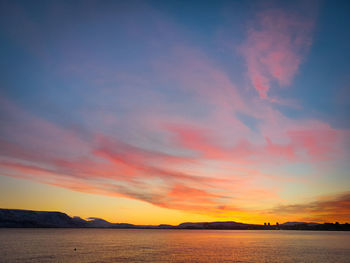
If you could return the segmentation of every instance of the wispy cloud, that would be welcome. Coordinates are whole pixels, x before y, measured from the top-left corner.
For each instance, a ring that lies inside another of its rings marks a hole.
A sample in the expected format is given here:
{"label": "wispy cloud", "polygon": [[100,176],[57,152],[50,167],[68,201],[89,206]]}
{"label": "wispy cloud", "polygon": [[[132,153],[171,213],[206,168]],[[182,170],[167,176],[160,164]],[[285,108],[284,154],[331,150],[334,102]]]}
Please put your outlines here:
{"label": "wispy cloud", "polygon": [[248,71],[248,76],[252,84],[259,94],[261,98],[268,98],[267,93],[275,82],[280,86],[287,86],[291,84],[293,78],[297,72],[305,54],[312,42],[312,34],[313,22],[310,18],[301,17],[290,12],[278,9],[269,9],[259,13],[255,19],[251,22],[247,32],[247,38],[241,47],[241,51],[245,59]]}

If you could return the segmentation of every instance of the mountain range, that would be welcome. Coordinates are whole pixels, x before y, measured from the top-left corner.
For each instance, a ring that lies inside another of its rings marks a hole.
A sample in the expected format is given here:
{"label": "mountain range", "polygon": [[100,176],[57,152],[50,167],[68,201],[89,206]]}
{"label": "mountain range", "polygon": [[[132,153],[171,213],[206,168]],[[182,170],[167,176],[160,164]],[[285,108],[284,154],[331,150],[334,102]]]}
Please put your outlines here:
{"label": "mountain range", "polygon": [[270,225],[248,224],[231,221],[219,222],[190,222],[182,223],[176,226],[164,224],[158,225],[137,225],[125,223],[112,223],[100,218],[91,217],[86,220],[79,217],[71,217],[66,214],[61,212],[41,211],[24,210],[16,209],[0,209],[0,227],[5,228],[124,228],[147,229],[218,229],[253,230],[345,230],[350,231],[350,226],[348,223],[344,224],[334,223],[326,223],[322,224],[303,222],[287,222],[282,224]]}

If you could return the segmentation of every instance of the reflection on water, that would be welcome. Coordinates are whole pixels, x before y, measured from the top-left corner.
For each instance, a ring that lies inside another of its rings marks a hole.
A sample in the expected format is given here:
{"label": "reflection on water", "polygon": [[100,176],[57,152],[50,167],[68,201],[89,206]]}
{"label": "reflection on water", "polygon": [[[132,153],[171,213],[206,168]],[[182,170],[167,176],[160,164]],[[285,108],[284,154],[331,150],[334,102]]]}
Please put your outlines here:
{"label": "reflection on water", "polygon": [[128,230],[110,229],[0,229],[0,262],[73,262],[77,263],[84,262],[214,262],[315,262],[350,262],[350,232],[280,231],[247,231],[225,230],[140,230],[132,229]]}

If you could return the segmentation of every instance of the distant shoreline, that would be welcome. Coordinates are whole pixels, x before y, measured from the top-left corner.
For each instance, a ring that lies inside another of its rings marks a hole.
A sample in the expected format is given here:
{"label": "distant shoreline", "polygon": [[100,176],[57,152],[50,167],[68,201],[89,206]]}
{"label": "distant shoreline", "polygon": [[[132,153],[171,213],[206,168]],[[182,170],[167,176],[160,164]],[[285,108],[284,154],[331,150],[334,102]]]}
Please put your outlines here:
{"label": "distant shoreline", "polygon": [[342,230],[340,229],[280,229],[276,230],[272,229],[223,229],[217,228],[219,229],[211,228],[213,229],[204,228],[200,229],[200,228],[195,229],[185,228],[131,228],[120,228],[106,227],[108,228],[100,227],[6,227],[0,226],[0,230],[5,229],[63,229],[61,230],[67,229],[91,229],[112,230],[146,230],[181,230],[185,231],[192,230],[199,231],[203,230],[208,231],[212,230],[229,231],[271,231],[275,232],[280,231],[300,231],[321,232],[346,232],[350,231],[349,229]]}
{"label": "distant shoreline", "polygon": [[188,230],[299,230],[322,231],[350,231],[350,224],[328,223],[318,224],[320,223],[300,222],[288,222],[281,224],[270,225],[269,223],[264,225],[254,224],[248,224],[231,221],[219,222],[190,222],[182,223],[176,226],[164,224],[156,225],[137,225],[126,223],[111,223],[103,219],[97,218],[92,218],[85,220],[79,217],[71,217],[64,213],[60,212],[38,211],[14,209],[0,209],[0,228],[39,228],[46,229],[50,228],[61,229],[80,229],[84,228],[103,229],[159,229]]}

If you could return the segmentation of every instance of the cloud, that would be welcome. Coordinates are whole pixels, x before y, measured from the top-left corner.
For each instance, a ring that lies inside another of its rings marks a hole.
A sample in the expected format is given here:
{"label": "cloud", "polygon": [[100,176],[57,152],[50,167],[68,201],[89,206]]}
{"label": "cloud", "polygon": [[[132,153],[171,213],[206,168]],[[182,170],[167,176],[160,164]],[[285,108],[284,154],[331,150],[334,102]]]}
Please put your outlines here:
{"label": "cloud", "polygon": [[[144,201],[163,207],[175,209],[201,212],[206,211],[218,212],[222,206],[238,209],[228,205],[241,196],[250,193],[251,197],[256,196],[265,191],[254,185],[250,176],[241,177],[241,173],[257,176],[261,176],[255,171],[241,171],[238,177],[231,173],[231,177],[215,175],[197,171],[186,171],[188,166],[193,167],[200,166],[201,158],[170,154],[131,145],[118,139],[99,134],[95,135],[88,140],[82,140],[78,135],[52,124],[48,126],[47,121],[31,117],[30,113],[25,113],[25,119],[34,121],[32,122],[21,121],[19,135],[17,128],[12,127],[12,137],[20,141],[0,140],[0,161],[1,175],[32,180],[38,182],[66,188],[80,192],[124,197]],[[51,131],[56,135],[55,139],[49,143],[40,140],[41,134],[50,134]],[[15,107],[10,107],[8,115],[22,116],[22,112]],[[223,158],[226,153],[219,154],[205,153],[204,158]],[[25,139],[20,136],[22,130],[26,130]],[[198,133],[194,133],[194,137],[199,136]],[[36,150],[32,149],[34,143]],[[35,129],[40,128],[40,133]],[[58,146],[53,142],[59,142]],[[222,151],[218,147],[217,152]]]}
{"label": "cloud", "polygon": [[197,158],[211,159],[215,160],[228,161],[235,163],[258,164],[264,162],[273,163],[279,160],[286,162],[315,161],[329,160],[339,153],[339,145],[344,139],[342,132],[331,128],[330,126],[323,123],[313,122],[305,123],[303,127],[290,127],[284,132],[279,130],[279,134],[284,136],[284,142],[274,142],[270,137],[266,136],[264,141],[257,143],[253,143],[247,138],[243,138],[233,144],[223,140],[219,137],[210,129],[202,129],[193,125],[178,124],[166,125],[166,129],[173,134],[173,143],[180,147],[192,150]]}
{"label": "cloud", "polygon": [[270,212],[274,214],[291,216],[295,217],[296,216],[301,220],[306,220],[320,222],[329,222],[335,220],[346,222],[350,221],[350,192],[344,192],[346,193],[336,194],[337,195],[324,196],[315,201],[309,202],[309,203],[289,205],[281,205],[276,207],[272,210]]}
{"label": "cloud", "polygon": [[[2,106],[3,116],[11,117],[11,122],[7,122],[6,128],[2,130],[2,135],[6,140],[0,139],[0,161],[1,175],[32,180],[42,183],[68,188],[75,191],[125,197],[145,201],[163,207],[182,209],[194,209],[203,198],[213,197],[217,195],[209,193],[214,189],[227,189],[232,180],[225,178],[216,178],[190,174],[179,170],[177,166],[193,164],[196,160],[187,156],[174,155],[131,145],[119,139],[100,134],[96,134],[87,140],[79,138],[81,135],[60,127],[43,119],[35,117],[4,100]],[[186,196],[179,194],[181,189],[192,189],[192,200],[187,201]],[[202,209],[214,205],[218,202],[207,200],[206,204],[201,205]]]}
{"label": "cloud", "polygon": [[286,12],[279,9],[269,9],[259,13],[256,19],[251,22],[247,34],[247,38],[240,49],[244,57],[248,71],[248,77],[254,87],[258,92],[261,98],[268,98],[267,94],[271,87],[275,82],[280,86],[287,86],[291,84],[293,78],[297,72],[299,67],[303,60],[303,56],[306,52],[311,44],[311,35],[313,24],[311,20],[301,17],[290,12]]}

